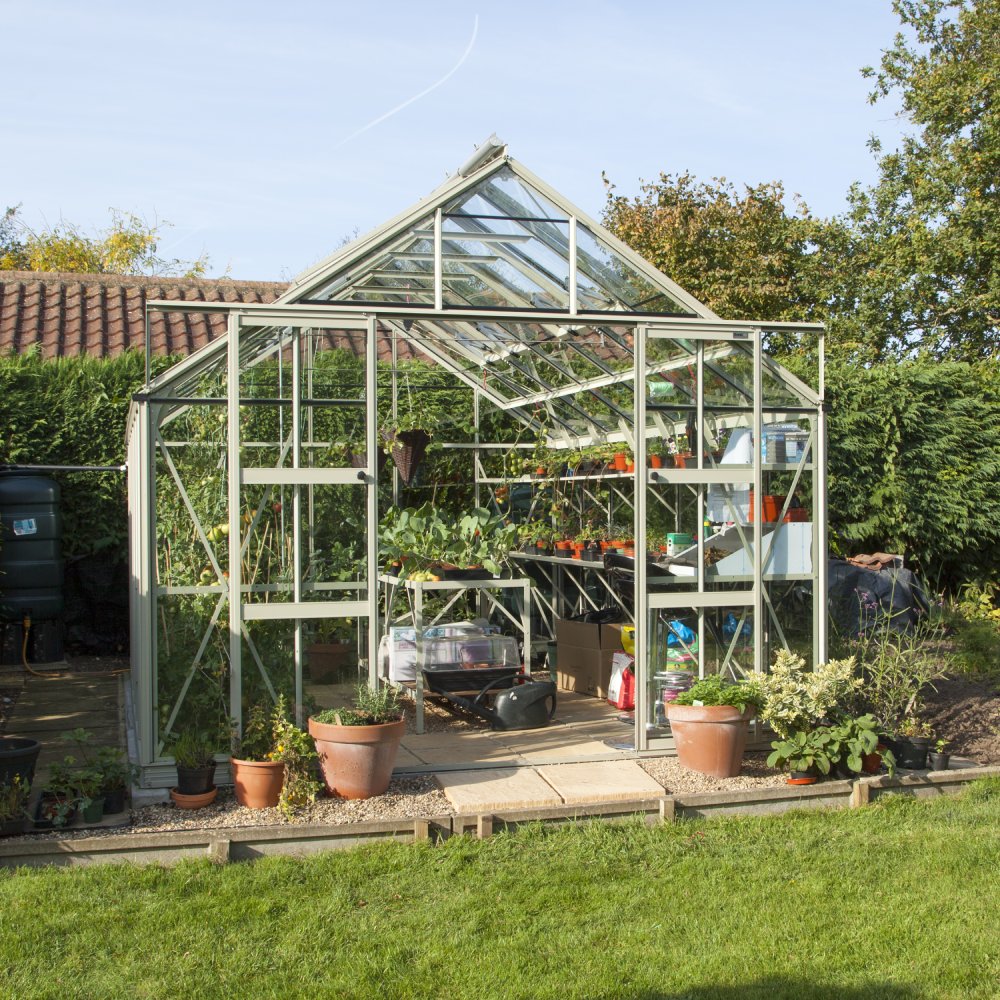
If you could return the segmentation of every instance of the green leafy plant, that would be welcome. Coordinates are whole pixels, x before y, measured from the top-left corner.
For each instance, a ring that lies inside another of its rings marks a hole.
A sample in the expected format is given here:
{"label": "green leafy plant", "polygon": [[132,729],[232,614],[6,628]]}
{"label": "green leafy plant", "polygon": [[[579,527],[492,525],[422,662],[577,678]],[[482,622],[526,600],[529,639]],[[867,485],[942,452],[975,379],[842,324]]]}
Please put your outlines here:
{"label": "green leafy plant", "polygon": [[828,775],[833,764],[837,759],[831,747],[832,739],[829,731],[822,728],[810,730],[797,731],[790,734],[784,739],[772,743],[772,751],[767,760],[768,767],[786,768],[791,771],[806,772],[810,771]]}
{"label": "green leafy plant", "polygon": [[946,753],[951,741],[944,739],[936,739],[934,746],[934,752],[940,754]]}
{"label": "green leafy plant", "polygon": [[764,703],[761,691],[755,680],[751,679],[731,683],[720,675],[710,675],[695,682],[689,689],[678,696],[675,703],[682,705],[722,706],[727,705],[736,707],[741,712],[745,712],[749,706],[760,710]]}
{"label": "green leafy plant", "polygon": [[374,688],[365,684],[360,684],[354,695],[355,708],[327,709],[313,716],[317,722],[335,725],[352,726],[373,725],[399,721],[403,716],[399,693],[397,689],[385,684]]}
{"label": "green leafy plant", "polygon": [[197,769],[214,765],[215,761],[215,749],[214,742],[206,732],[188,729],[181,732],[174,742],[172,750],[176,766],[185,769]]}
{"label": "green leafy plant", "polygon": [[[842,764],[854,773],[860,773],[863,769],[863,757],[875,753],[879,745],[879,723],[870,713],[857,717],[845,717],[825,730],[829,737],[828,747],[833,760]],[[879,752],[891,776],[895,771],[895,757],[889,749],[884,748]]]}

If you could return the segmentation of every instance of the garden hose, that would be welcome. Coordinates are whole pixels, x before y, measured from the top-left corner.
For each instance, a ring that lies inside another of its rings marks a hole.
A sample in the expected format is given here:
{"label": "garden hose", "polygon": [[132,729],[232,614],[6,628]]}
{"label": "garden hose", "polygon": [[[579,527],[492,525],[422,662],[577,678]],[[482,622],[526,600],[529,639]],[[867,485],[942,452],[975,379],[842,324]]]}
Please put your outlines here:
{"label": "garden hose", "polygon": [[29,635],[31,627],[31,620],[29,615],[25,613],[22,623],[23,630],[22,651],[22,661],[25,671],[37,677],[45,677],[46,675],[34,670],[29,664],[27,660],[27,650]]}

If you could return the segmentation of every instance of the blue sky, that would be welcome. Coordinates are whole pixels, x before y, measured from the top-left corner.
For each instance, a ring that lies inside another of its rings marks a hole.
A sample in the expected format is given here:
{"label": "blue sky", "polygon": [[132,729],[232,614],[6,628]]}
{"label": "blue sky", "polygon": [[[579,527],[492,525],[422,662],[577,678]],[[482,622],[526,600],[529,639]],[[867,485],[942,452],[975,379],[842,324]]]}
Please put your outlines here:
{"label": "blue sky", "polygon": [[852,180],[873,181],[875,165],[864,143],[876,131],[891,145],[900,136],[893,105],[868,106],[860,66],[876,63],[899,26],[887,0],[732,0],[556,3],[511,0],[487,5],[423,2],[176,2],[166,5],[38,0],[30,4],[0,0],[6,98],[0,108],[0,206],[21,203],[24,220],[35,227],[65,219],[90,230],[106,224],[110,206],[169,222],[160,251],[186,259],[208,252],[211,273],[249,279],[288,279],[336,248],[348,235],[375,227],[430,191],[492,131],[509,144],[510,153],[593,216],[604,206],[603,169],[625,194],[665,170],[751,183],[779,178],[821,215],[839,213]]}

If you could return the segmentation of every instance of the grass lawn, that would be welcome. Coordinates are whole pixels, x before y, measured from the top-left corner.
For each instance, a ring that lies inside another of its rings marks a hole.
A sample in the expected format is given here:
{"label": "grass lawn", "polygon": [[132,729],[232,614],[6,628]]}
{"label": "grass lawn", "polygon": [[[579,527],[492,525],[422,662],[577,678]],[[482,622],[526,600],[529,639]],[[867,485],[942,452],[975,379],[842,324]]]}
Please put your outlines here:
{"label": "grass lawn", "polygon": [[202,862],[169,868],[121,866],[0,873],[0,994],[4,997],[470,997],[703,998],[897,1000],[908,998],[996,998],[1000,990],[1000,778],[971,785],[963,796],[921,802],[893,796],[861,810],[686,822],[663,827],[587,825],[552,831],[529,829],[481,842],[459,837],[438,846],[380,845],[303,860],[272,859],[217,868]]}

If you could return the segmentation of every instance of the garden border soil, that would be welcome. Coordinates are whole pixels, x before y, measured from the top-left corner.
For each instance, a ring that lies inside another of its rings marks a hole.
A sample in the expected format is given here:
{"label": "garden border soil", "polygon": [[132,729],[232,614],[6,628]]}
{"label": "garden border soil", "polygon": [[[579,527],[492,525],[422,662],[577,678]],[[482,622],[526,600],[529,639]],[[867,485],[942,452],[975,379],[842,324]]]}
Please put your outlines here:
{"label": "garden border soil", "polygon": [[670,822],[676,819],[736,814],[763,815],[805,808],[845,808],[862,806],[884,795],[901,794],[919,798],[958,793],[969,782],[985,777],[1000,777],[1000,766],[963,768],[897,778],[880,777],[828,782],[802,787],[769,787],[537,809],[512,810],[478,815],[453,815],[339,825],[309,824],[56,839],[22,840],[5,844],[0,866],[9,867],[52,865],[69,866],[125,861],[142,864],[175,862],[187,858],[207,858],[219,863],[275,855],[301,856],[321,851],[350,848],[376,840],[412,843],[471,833],[480,838],[527,823],[561,825],[587,819],[617,822],[640,816],[648,823]]}

